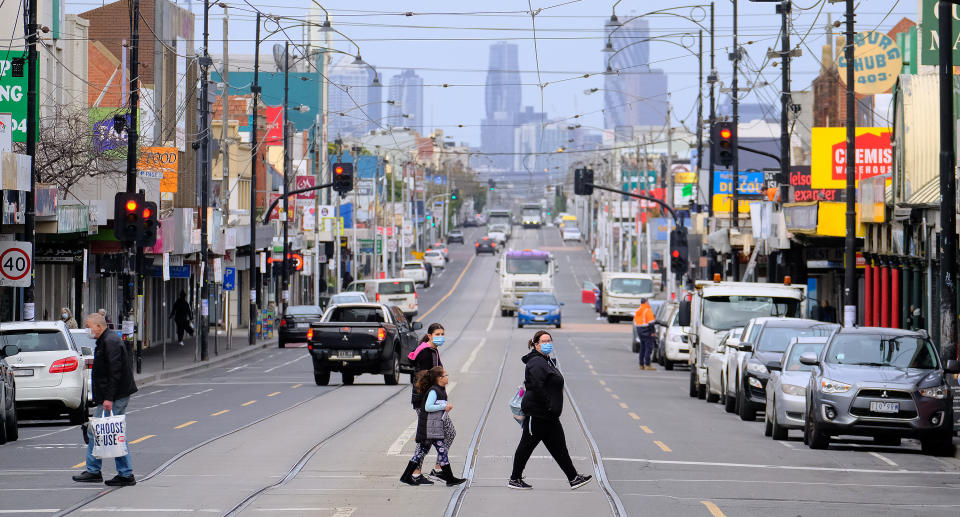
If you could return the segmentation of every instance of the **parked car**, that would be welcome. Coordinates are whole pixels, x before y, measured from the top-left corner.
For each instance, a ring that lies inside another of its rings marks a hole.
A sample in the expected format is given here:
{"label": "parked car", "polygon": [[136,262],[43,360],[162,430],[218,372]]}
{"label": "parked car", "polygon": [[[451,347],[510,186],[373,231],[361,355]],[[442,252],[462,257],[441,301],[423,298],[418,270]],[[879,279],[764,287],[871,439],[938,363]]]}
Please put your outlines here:
{"label": "parked car", "polygon": [[954,427],[952,416],[953,397],[945,375],[960,373],[960,362],[951,359],[941,364],[937,348],[924,333],[897,329],[866,327],[862,328],[843,328],[831,336],[820,355],[809,353],[800,355],[800,363],[813,367],[806,391],[806,416],[803,441],[812,449],[827,448],[833,435],[870,435],[882,445],[899,445],[902,437],[919,438],[924,453],[938,455],[952,455]]}
{"label": "parked car", "polygon": [[18,424],[15,405],[16,395],[16,385],[13,370],[6,360],[20,353],[17,345],[0,343],[0,444],[18,439]]}
{"label": "parked car", "polygon": [[840,327],[836,324],[807,319],[776,317],[752,318],[747,326],[746,339],[739,344],[739,351],[743,353],[733,365],[728,364],[727,391],[734,398],[737,412],[742,420],[751,421],[756,419],[757,412],[765,408],[766,400],[765,386],[769,376],[769,371],[765,365],[771,361],[779,361],[791,339],[800,336],[827,336]]}
{"label": "parked car", "polygon": [[675,364],[688,364],[690,350],[688,333],[690,328],[680,326],[678,320],[678,313],[675,309],[669,312],[668,324],[664,328],[663,334],[659,341],[658,347],[660,352],[660,362],[666,370],[672,370]]}
{"label": "parked car", "polygon": [[545,292],[527,293],[521,300],[518,305],[517,316],[517,327],[522,328],[526,325],[553,325],[557,328],[561,328],[562,322],[561,307],[563,303],[558,301],[553,293]]}
{"label": "parked car", "polygon": [[403,263],[400,275],[403,278],[413,280],[415,284],[421,285],[425,287],[429,287],[427,271],[422,261],[405,261]]}
{"label": "parked car", "polygon": [[432,247],[428,248],[427,251],[436,250],[441,252],[443,257],[446,262],[450,262],[449,255],[449,250],[443,242],[438,241],[433,243]]}
{"label": "parked car", "polygon": [[86,329],[81,329],[70,329],[70,334],[73,339],[75,344],[79,346],[84,359],[84,368],[85,384],[87,388],[87,402],[91,407],[93,402],[92,389],[92,373],[94,354],[96,347],[96,339],[89,335]]}
{"label": "parked car", "polygon": [[446,263],[446,259],[443,255],[442,251],[438,250],[430,249],[425,252],[423,261],[430,263],[432,267],[441,269],[445,267]]}
{"label": "parked car", "polygon": [[486,238],[494,241],[500,246],[504,246],[507,240],[507,236],[506,232],[498,229],[493,229],[488,231]]}
{"label": "parked car", "polygon": [[464,244],[464,235],[462,231],[463,230],[455,229],[449,232],[447,236],[446,242],[449,244],[455,242],[460,244]]}
{"label": "parked car", "polygon": [[17,380],[16,406],[18,411],[30,411],[48,418],[59,418],[66,413],[72,425],[78,425],[86,421],[88,414],[87,384],[85,378],[85,361],[80,347],[76,345],[64,323],[60,321],[38,321],[34,322],[14,322],[0,324],[0,335],[4,344],[16,345],[20,351],[10,362]]}
{"label": "parked car", "polygon": [[488,253],[492,255],[497,254],[497,243],[492,239],[488,237],[483,237],[477,240],[475,244],[475,251],[478,256],[481,253]]}
{"label": "parked car", "polygon": [[340,371],[344,385],[353,384],[356,374],[383,374],[386,385],[397,385],[401,372],[413,373],[413,365],[407,355],[415,349],[418,343],[417,331],[423,327],[421,323],[407,320],[400,308],[382,303],[346,304],[332,306],[325,312],[321,321],[312,324],[308,332],[308,348],[313,364],[315,383],[320,386],[329,384],[331,371]]}
{"label": "parked car", "polygon": [[719,339],[717,348],[709,354],[706,361],[707,367],[707,391],[705,399],[709,402],[714,402],[722,400],[725,392],[727,366],[728,362],[736,361],[739,346],[744,331],[743,327],[737,327],[725,332]]}
{"label": "parked car", "polygon": [[351,284],[350,290],[363,290],[369,300],[378,303],[385,303],[398,306],[407,318],[411,318],[418,313],[418,297],[413,280],[402,278],[389,278],[385,279],[378,279],[358,281]]}
{"label": "parked car", "polygon": [[[671,314],[676,308],[676,304],[668,303],[664,300],[648,300],[655,317],[655,335],[657,342],[650,359],[655,362],[660,362],[662,357],[660,348],[668,326]],[[635,353],[639,353],[639,339],[636,325],[634,325],[631,340],[632,345],[631,350]]]}
{"label": "parked car", "polygon": [[343,292],[332,295],[328,302],[327,307],[338,304],[351,303],[366,303],[369,301],[365,293],[361,291],[343,291]]}
{"label": "parked car", "polygon": [[582,236],[580,230],[575,227],[568,226],[562,229],[561,232],[562,241],[566,242],[569,241],[575,241],[579,242],[582,240]]}
{"label": "parked car", "polygon": [[306,343],[308,331],[312,323],[319,322],[322,318],[324,310],[319,307],[312,305],[293,305],[287,307],[285,314],[281,319],[278,329],[278,344],[279,348],[285,348],[288,343]]}
{"label": "parked car", "polygon": [[772,436],[774,440],[787,440],[789,429],[802,429],[804,425],[805,403],[805,393],[812,366],[800,363],[800,356],[808,352],[818,356],[827,342],[827,337],[797,337],[792,339],[783,355],[779,370],[772,360],[768,366],[770,377],[766,386],[767,401],[765,415],[765,436]]}

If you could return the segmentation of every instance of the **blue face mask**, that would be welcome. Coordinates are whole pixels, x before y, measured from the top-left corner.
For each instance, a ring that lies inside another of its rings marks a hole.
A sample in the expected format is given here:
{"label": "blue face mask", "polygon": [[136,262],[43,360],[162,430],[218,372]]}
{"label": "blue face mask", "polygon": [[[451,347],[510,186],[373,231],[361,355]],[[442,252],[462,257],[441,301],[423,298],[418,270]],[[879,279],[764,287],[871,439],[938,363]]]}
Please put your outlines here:
{"label": "blue face mask", "polygon": [[432,339],[433,344],[439,347],[445,343],[445,336],[434,336]]}
{"label": "blue face mask", "polygon": [[540,343],[540,348],[541,352],[545,355],[549,355],[552,353],[553,349],[553,343],[551,342],[544,342]]}

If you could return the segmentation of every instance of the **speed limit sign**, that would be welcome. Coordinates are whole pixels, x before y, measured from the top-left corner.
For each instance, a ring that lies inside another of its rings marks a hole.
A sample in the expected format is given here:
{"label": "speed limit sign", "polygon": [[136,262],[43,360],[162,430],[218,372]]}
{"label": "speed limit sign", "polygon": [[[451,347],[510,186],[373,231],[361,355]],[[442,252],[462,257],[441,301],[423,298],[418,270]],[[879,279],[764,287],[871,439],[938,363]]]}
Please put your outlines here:
{"label": "speed limit sign", "polygon": [[27,287],[30,285],[32,269],[32,246],[29,242],[7,241],[6,242],[0,241],[0,286],[17,287]]}

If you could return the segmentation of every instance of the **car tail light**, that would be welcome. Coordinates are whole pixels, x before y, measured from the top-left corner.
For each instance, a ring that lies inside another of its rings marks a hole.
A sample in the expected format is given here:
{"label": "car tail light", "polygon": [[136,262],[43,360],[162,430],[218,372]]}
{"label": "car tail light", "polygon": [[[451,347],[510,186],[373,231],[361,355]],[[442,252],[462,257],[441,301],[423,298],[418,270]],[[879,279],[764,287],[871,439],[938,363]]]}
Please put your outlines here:
{"label": "car tail light", "polygon": [[380,300],[380,294],[378,293],[376,293],[375,297],[375,301],[379,302]]}
{"label": "car tail light", "polygon": [[313,346],[312,343],[308,343],[307,347],[309,352],[313,350]]}
{"label": "car tail light", "polygon": [[479,243],[475,243],[475,247],[479,247]]}
{"label": "car tail light", "polygon": [[384,328],[380,327],[377,331],[377,338],[378,342],[382,342],[386,337],[386,332]]}
{"label": "car tail light", "polygon": [[414,298],[417,299],[418,297],[418,295],[416,291],[412,294],[414,294]]}
{"label": "car tail light", "polygon": [[495,248],[496,247],[496,243],[494,242],[492,242],[491,245],[491,247]]}
{"label": "car tail light", "polygon": [[306,336],[308,340],[308,341],[312,341],[314,333],[313,332],[313,328],[309,328],[307,331]]}
{"label": "car tail light", "polygon": [[92,370],[92,369],[94,361],[91,357],[91,359],[85,359],[85,369]]}
{"label": "car tail light", "polygon": [[281,321],[281,326],[285,327],[286,325],[287,327],[287,320],[284,318],[282,318]]}
{"label": "car tail light", "polygon": [[67,357],[56,361],[52,364],[49,370],[49,373],[66,373],[74,371],[79,367],[79,362],[76,357]]}

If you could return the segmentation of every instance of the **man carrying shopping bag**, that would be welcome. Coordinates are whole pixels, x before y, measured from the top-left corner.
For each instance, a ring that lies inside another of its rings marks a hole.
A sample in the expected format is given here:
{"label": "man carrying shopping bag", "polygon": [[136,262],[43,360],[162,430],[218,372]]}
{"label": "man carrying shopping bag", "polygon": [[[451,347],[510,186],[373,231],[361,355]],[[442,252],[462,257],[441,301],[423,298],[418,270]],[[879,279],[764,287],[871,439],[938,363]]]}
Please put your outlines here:
{"label": "man carrying shopping bag", "polygon": [[[73,476],[73,480],[79,482],[103,482],[101,471],[102,459],[94,455],[94,448],[98,441],[103,445],[120,445],[116,443],[105,444],[103,439],[109,435],[110,442],[120,441],[125,449],[125,420],[119,427],[116,422],[120,420],[111,418],[109,424],[97,425],[99,418],[124,415],[130,396],[137,391],[134,376],[131,355],[121,339],[116,333],[107,329],[107,324],[103,316],[94,312],[86,318],[85,325],[90,336],[96,339],[96,345],[92,375],[92,395],[95,406],[94,417],[88,426],[89,443],[86,458],[86,469],[83,473]],[[109,486],[131,486],[136,484],[128,451],[124,455],[114,457],[118,475],[104,483]],[[101,439],[97,440],[98,427]]]}

